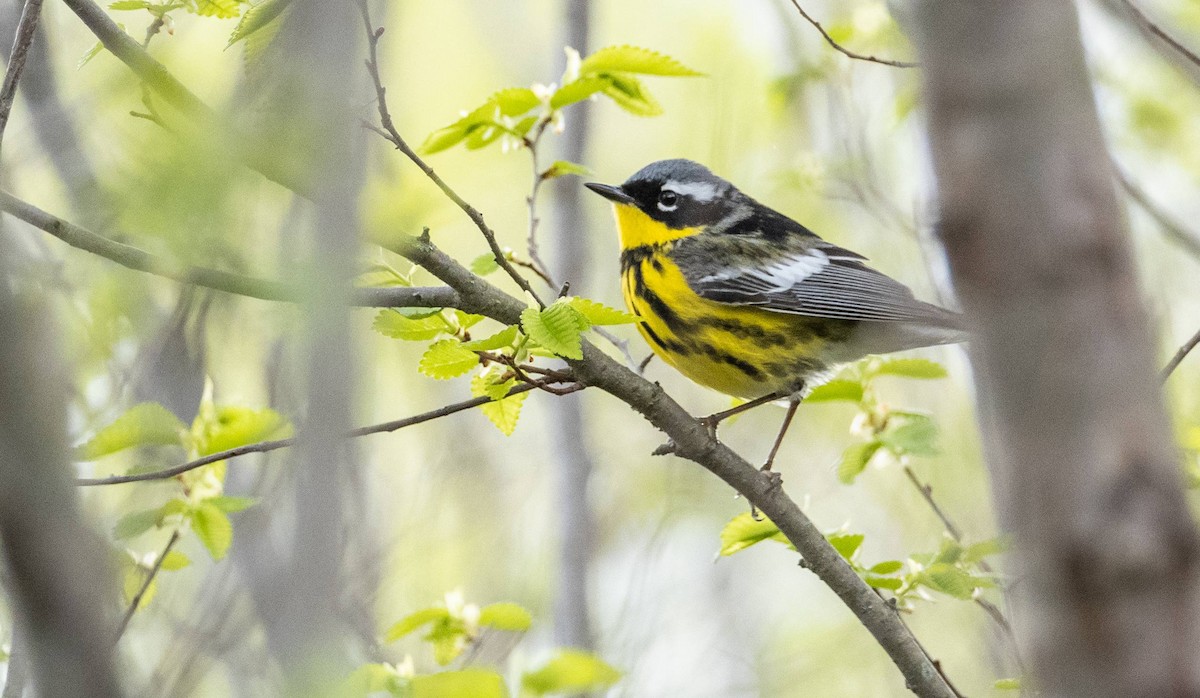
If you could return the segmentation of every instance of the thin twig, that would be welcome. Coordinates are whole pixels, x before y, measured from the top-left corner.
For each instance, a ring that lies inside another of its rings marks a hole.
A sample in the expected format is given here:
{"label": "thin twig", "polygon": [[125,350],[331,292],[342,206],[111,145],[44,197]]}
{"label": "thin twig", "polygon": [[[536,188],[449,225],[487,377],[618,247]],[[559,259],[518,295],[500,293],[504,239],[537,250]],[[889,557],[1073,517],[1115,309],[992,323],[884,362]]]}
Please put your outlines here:
{"label": "thin twig", "polygon": [[164,561],[167,556],[181,537],[180,531],[177,527],[173,532],[166,545],[152,566],[138,591],[131,601],[117,630],[114,642],[121,638],[142,601],[161,568]]}
{"label": "thin twig", "polygon": [[928,504],[942,523],[946,530],[955,541],[961,543],[962,539],[961,531],[932,497],[932,487],[922,482],[909,466],[904,466],[903,470],[908,479],[918,491]]}
{"label": "thin twig", "polygon": [[1185,358],[1200,342],[1200,329],[1193,336],[1183,344],[1168,363],[1162,370],[1160,374],[1160,381],[1165,382]]}
{"label": "thin twig", "polygon": [[147,28],[146,34],[142,46],[145,50],[149,45],[154,36],[158,34],[165,24],[164,14],[161,14],[157,16]]}
{"label": "thin twig", "polygon": [[806,12],[797,0],[790,0],[804,19],[817,29],[831,47],[850,58],[900,68],[914,68],[919,67],[918,63],[878,58],[873,56],[856,53],[842,46],[834,40],[821,24]]}
{"label": "thin twig", "polygon": [[14,101],[18,82],[25,65],[29,49],[34,39],[43,0],[26,0],[18,25],[3,82],[0,86],[0,146],[2,143],[4,134]]}
{"label": "thin twig", "polygon": [[[544,305],[529,283],[506,258],[493,230],[487,225],[481,212],[461,198],[407,143],[399,133],[390,114],[386,100],[386,89],[382,83],[378,62],[378,44],[384,30],[373,26],[366,0],[361,0],[358,4],[367,34],[369,55],[366,66],[376,91],[376,101],[382,129],[382,135],[407,157],[453,202],[466,214],[483,235],[497,263],[520,288],[534,298],[540,306]],[[373,129],[376,133],[380,133],[379,129]]]}
{"label": "thin twig", "polygon": [[[303,300],[305,289],[292,283],[246,276],[209,268],[186,266],[105,237],[56,217],[0,189],[0,210],[50,234],[71,246],[97,255],[125,267],[184,283],[258,299],[296,303]],[[352,304],[362,307],[454,307],[459,304],[458,292],[446,287],[364,287],[355,289]]]}
{"label": "thin twig", "polygon": [[[99,478],[76,478],[76,486],[98,486],[168,479],[212,463],[252,453],[264,453],[293,446],[297,443],[299,437],[281,439],[248,444],[212,454],[172,467],[155,471]],[[430,421],[476,407],[492,401],[489,396],[482,396],[449,405],[414,416],[358,428],[347,433],[347,438],[353,438],[374,434],[394,431],[410,426]],[[514,386],[505,397],[509,397],[541,387],[538,380],[531,383]]]}
{"label": "thin twig", "polygon": [[540,170],[538,147],[550,121],[547,115],[541,118],[532,130],[533,136],[524,138],[523,145],[529,150],[532,174],[532,181],[530,193],[526,198],[528,213],[528,224],[527,249],[534,271],[552,287],[555,285],[548,267],[541,258],[537,237],[537,231],[540,220],[537,214],[537,203],[539,192],[546,179],[545,172]]}
{"label": "thin twig", "polygon": [[1141,207],[1162,229],[1166,236],[1185,248],[1194,257],[1200,260],[1200,236],[1185,226],[1155,203],[1144,190],[1135,183],[1128,173],[1115,163],[1113,168],[1119,183],[1129,197]]}
{"label": "thin twig", "polygon": [[1154,22],[1136,5],[1130,0],[1120,0],[1134,16],[1138,23],[1194,64],[1200,67],[1200,57],[1166,32]]}

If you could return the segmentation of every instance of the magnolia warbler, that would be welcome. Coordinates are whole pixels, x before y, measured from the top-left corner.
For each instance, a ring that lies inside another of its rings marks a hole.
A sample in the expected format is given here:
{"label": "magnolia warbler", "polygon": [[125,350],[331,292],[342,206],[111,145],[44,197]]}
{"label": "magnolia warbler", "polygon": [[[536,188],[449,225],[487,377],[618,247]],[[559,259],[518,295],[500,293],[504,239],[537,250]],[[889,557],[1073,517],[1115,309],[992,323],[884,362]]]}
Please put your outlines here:
{"label": "magnolia warbler", "polygon": [[830,374],[833,367],[868,355],[961,341],[966,337],[959,314],[916,299],[908,287],[866,265],[864,256],[828,243],[801,224],[760,203],[695,161],[674,159],[651,163],[619,186],[591,183],[585,186],[613,202],[620,239],[623,295],[629,311],[639,318],[638,330],[661,358],[695,382],[749,402],[704,419],[712,430],[722,418],[769,401],[790,399],[787,416],[763,469],[769,470],[805,389]]}

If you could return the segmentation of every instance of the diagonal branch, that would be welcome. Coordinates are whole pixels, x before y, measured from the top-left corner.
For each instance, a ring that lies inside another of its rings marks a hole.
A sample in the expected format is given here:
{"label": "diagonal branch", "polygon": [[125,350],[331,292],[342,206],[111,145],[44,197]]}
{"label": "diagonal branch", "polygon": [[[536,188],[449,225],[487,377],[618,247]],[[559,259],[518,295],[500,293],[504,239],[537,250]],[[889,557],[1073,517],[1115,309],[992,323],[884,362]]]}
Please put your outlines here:
{"label": "diagonal branch", "polygon": [[496,262],[517,285],[536,300],[540,307],[544,305],[527,280],[510,263],[498,242],[495,233],[486,223],[481,212],[463,199],[407,144],[396,128],[386,102],[386,89],[382,84],[378,62],[378,43],[385,29],[373,27],[366,0],[359,0],[358,4],[368,38],[369,57],[365,64],[374,86],[382,131],[372,128],[383,136],[407,157],[456,205],[466,214],[483,235]]}
{"label": "diagonal branch", "polygon": [[2,144],[3,137],[12,108],[18,83],[26,62],[29,49],[33,42],[43,0],[26,0],[17,29],[3,82],[0,86],[0,144]]}
{"label": "diagonal branch", "polygon": [[918,63],[879,58],[873,56],[857,53],[842,46],[827,32],[821,24],[806,12],[797,0],[790,0],[803,18],[815,28],[832,48],[852,59],[866,61],[898,68],[913,68],[920,67]]}
{"label": "diagonal branch", "polygon": [[1131,0],[1119,0],[1127,8],[1141,27],[1164,42],[1191,63],[1200,67],[1200,56],[1181,43],[1152,20]]}
{"label": "diagonal branch", "polygon": [[[238,295],[272,301],[301,302],[305,290],[300,286],[280,281],[251,277],[214,269],[186,266],[157,256],[132,246],[112,240],[56,217],[0,189],[0,210],[50,234],[71,246],[98,255],[125,267],[178,281]],[[378,288],[364,287],[355,290],[354,305],[364,307],[455,307],[458,303],[458,294],[451,288],[404,288],[400,287]]]}
{"label": "diagonal branch", "polygon": [[1191,351],[1198,345],[1200,345],[1200,330],[1199,330],[1180,347],[1169,362],[1162,370],[1160,374],[1160,380],[1164,383]]}
{"label": "diagonal branch", "polygon": [[1135,183],[1128,173],[1114,163],[1114,169],[1118,182],[1130,198],[1136,203],[1159,225],[1166,236],[1184,248],[1196,259],[1200,259],[1200,236],[1190,230],[1164,210],[1139,186]]}
{"label": "diagonal branch", "polygon": [[164,561],[181,537],[180,529],[176,528],[173,532],[163,549],[144,579],[142,584],[128,606],[117,629],[116,638],[118,641],[123,635],[134,615],[162,567]]}

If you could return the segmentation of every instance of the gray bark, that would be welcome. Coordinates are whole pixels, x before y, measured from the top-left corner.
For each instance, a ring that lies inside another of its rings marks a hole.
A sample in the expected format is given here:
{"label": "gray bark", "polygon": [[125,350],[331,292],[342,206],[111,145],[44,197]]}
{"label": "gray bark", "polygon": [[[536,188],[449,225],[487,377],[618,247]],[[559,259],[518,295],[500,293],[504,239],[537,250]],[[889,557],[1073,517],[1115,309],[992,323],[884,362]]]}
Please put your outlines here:
{"label": "gray bark", "polygon": [[1180,470],[1156,378],[1152,340],[1084,60],[1075,6],[1066,0],[922,0],[917,11],[933,159],[939,187],[943,239],[966,311],[976,328],[971,347],[979,390],[986,449],[1001,517],[1016,538],[1014,595],[1018,634],[1046,696],[1194,696],[1200,694],[1200,651],[1197,534],[1184,501]]}

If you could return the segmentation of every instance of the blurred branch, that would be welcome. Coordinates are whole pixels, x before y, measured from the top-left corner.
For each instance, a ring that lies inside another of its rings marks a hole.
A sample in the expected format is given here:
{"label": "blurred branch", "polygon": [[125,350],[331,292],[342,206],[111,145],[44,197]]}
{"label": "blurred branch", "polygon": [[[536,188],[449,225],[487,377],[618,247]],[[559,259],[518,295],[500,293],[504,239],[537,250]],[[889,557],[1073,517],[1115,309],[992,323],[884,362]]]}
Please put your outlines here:
{"label": "blurred branch", "polygon": [[[213,122],[220,122],[217,114],[177,79],[140,44],[121,29],[104,11],[100,6],[90,0],[63,0],[111,53],[124,63],[153,90],[171,104],[193,118]],[[274,154],[253,146],[250,140],[233,136],[242,147],[238,149],[245,153],[247,164],[268,178],[306,198],[312,199],[311,186],[287,168],[282,166]],[[231,132],[231,126],[227,124],[218,124],[213,132]]]}
{"label": "blurred branch", "polygon": [[1165,382],[1184,359],[1200,342],[1200,329],[1192,337],[1181,346],[1169,362],[1162,370],[1160,376],[1161,381]]}
{"label": "blurred branch", "polygon": [[382,83],[378,62],[378,43],[384,31],[383,27],[375,28],[371,20],[367,0],[358,0],[358,5],[368,39],[369,55],[366,66],[376,91],[377,105],[382,129],[369,126],[371,130],[383,136],[423,171],[426,176],[454,203],[466,214],[483,235],[496,262],[517,285],[536,300],[541,307],[545,306],[527,281],[510,263],[498,242],[495,233],[486,223],[481,212],[462,199],[403,139],[395,126],[386,101],[386,89]]}
{"label": "blurred branch", "polygon": [[23,8],[10,54],[3,82],[0,86],[0,145],[1,145],[13,104],[19,79],[24,68],[29,49],[34,39],[43,0],[26,0]]}
{"label": "blurred branch", "polygon": [[1200,57],[1173,37],[1152,20],[1131,0],[1119,0],[1134,17],[1136,22],[1144,29],[1160,39],[1177,52],[1188,61],[1195,65],[1200,67]]}
{"label": "blurred branch", "polygon": [[1187,228],[1156,204],[1132,179],[1128,174],[1114,162],[1113,169],[1120,184],[1128,196],[1158,223],[1168,237],[1184,248],[1194,257],[1200,260],[1200,236]]}
{"label": "blurred branch", "polygon": [[181,538],[180,530],[176,528],[144,579],[141,586],[127,608],[116,633],[117,641],[123,635],[134,615],[161,568],[164,560]]}
{"label": "blurred branch", "polygon": [[[303,301],[305,293],[303,288],[293,283],[250,277],[215,269],[185,266],[123,243],[117,242],[56,217],[0,189],[0,210],[50,234],[73,247],[98,255],[125,267],[181,282],[239,295],[265,300],[298,303]],[[433,287],[392,287],[382,288],[365,287],[356,289],[352,304],[363,307],[456,307],[459,302],[454,289]]]}
{"label": "blurred branch", "polygon": [[[77,478],[74,483],[79,486],[98,486],[168,479],[213,463],[252,453],[265,453],[294,446],[298,440],[298,436],[282,439],[253,443],[207,455],[170,468],[147,472],[99,478]],[[413,416],[358,428],[346,434],[347,439],[394,431],[410,426],[430,421],[476,407],[492,401],[489,396],[480,396],[472,399],[448,405]],[[512,387],[507,397],[542,387],[541,381],[534,381]]]}
{"label": "blurred branch", "polygon": [[[853,570],[778,483],[716,439],[705,426],[689,414],[658,385],[647,381],[583,340],[583,360],[568,360],[575,378],[583,384],[599,388],[627,404],[672,440],[677,455],[694,461],[730,485],[776,524],[804,559],[807,565],[846,605],[868,629],[904,675],[909,688],[919,696],[954,696],[920,645],[894,610],[873,590]],[[485,315],[506,324],[517,324],[525,304],[475,275],[426,240],[402,237],[393,242],[392,248],[460,292],[464,311]]]}
{"label": "blurred branch", "polygon": [[806,12],[797,0],[790,0],[803,18],[818,30],[827,43],[834,49],[852,59],[866,61],[898,68],[914,68],[919,67],[919,63],[884,59],[857,53],[844,47],[834,40],[821,24]]}
{"label": "blurred branch", "polygon": [[1158,25],[1151,20],[1127,0],[1096,0],[1098,4],[1113,17],[1136,31],[1149,46],[1164,60],[1184,75],[1195,84],[1200,85],[1200,65],[1194,61],[1195,54],[1183,47]]}

